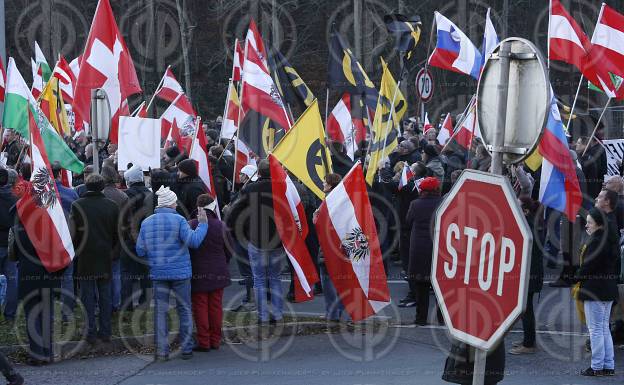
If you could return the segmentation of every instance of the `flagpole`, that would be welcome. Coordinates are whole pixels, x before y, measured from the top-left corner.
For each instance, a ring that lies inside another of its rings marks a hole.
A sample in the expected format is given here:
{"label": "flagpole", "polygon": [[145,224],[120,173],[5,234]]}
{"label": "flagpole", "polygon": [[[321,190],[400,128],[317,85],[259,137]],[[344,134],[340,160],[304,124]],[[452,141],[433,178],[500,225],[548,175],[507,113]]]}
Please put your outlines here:
{"label": "flagpole", "polygon": [[584,76],[582,73],[581,75],[577,89],[569,115],[567,123],[565,128],[568,133],[569,133],[569,129],[573,114],[580,91],[583,82]]}
{"label": "flagpole", "polygon": [[[552,0],[549,0],[549,19],[547,35],[548,36],[547,41],[547,68],[549,71],[550,67],[550,42],[551,30],[552,10]],[[577,90],[577,94],[578,96],[578,92]]]}
{"label": "flagpole", "polygon": [[[428,67],[428,63],[431,51],[431,47],[432,43],[434,30],[436,23],[436,16],[437,10],[434,14],[430,31],[430,36],[427,49],[427,54],[424,66],[425,72],[427,71]],[[421,99],[419,111],[419,115],[423,116],[424,107],[424,103],[421,98],[419,99]]]}
{"label": "flagpole", "polygon": [[154,100],[156,95],[160,89],[164,82],[165,77],[167,72],[167,70],[171,68],[171,65],[168,65],[163,76],[160,81],[147,105],[146,112],[149,112],[149,110]]}
{"label": "flagpole", "polygon": [[[234,63],[237,52],[238,42],[238,38],[235,39],[233,54],[233,63],[231,75],[229,79],[226,100],[222,117],[222,123],[219,137],[221,138],[221,134],[223,129],[223,124],[229,112],[229,102],[231,95],[231,88],[233,84],[235,69]],[[242,70],[242,63],[240,63],[241,67]],[[240,105],[240,99],[239,102]],[[242,73],[241,76],[242,78]]]}
{"label": "flagpole", "polygon": [[326,94],[325,113],[325,131],[327,137],[327,130],[328,116],[328,112],[329,94],[329,87],[326,87]]}
{"label": "flagpole", "polygon": [[603,117],[610,103],[613,98],[611,97],[610,96],[605,105],[597,122],[587,143],[586,147],[581,156],[582,157],[585,155],[593,139]]}
{"label": "flagpole", "polygon": [[[457,122],[453,130],[453,134],[452,135],[447,141],[439,153],[443,152],[451,141],[459,132],[458,128],[461,128],[461,126],[465,121],[467,118],[469,109],[471,109],[473,102],[476,97],[476,94],[474,94],[462,114],[462,118]],[[475,119],[477,118],[475,115]]]}

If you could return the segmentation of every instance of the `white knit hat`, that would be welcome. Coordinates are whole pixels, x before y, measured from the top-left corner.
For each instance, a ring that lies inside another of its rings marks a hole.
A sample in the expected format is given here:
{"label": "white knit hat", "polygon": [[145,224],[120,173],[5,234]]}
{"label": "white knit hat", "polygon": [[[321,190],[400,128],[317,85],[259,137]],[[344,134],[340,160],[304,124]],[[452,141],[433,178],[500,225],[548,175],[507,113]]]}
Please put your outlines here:
{"label": "white knit hat", "polygon": [[175,193],[171,191],[169,187],[161,186],[159,190],[155,193],[158,197],[158,201],[157,208],[165,207],[169,207],[177,203],[177,197]]}
{"label": "white knit hat", "polygon": [[142,168],[140,165],[133,165],[132,167],[124,172],[124,178],[126,181],[128,185],[137,182],[143,182],[144,180]]}

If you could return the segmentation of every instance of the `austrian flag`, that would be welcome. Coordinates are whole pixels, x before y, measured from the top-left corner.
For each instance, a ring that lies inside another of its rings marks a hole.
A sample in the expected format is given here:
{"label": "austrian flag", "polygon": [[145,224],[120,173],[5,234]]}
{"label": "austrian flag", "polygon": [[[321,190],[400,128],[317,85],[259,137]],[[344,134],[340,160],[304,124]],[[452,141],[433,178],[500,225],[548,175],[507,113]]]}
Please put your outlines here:
{"label": "austrian flag", "polygon": [[305,239],[308,233],[308,227],[303,204],[295,186],[279,162],[273,155],[269,155],[273,202],[276,226],[286,253],[295,273],[295,302],[301,302],[313,298],[313,287],[319,280],[316,269],[305,243]]}
{"label": "austrian flag", "polygon": [[329,193],[320,207],[315,225],[328,272],[347,311],[354,321],[362,320],[377,313],[390,303],[390,299],[380,246],[362,169],[359,161],[344,178],[342,182]]}

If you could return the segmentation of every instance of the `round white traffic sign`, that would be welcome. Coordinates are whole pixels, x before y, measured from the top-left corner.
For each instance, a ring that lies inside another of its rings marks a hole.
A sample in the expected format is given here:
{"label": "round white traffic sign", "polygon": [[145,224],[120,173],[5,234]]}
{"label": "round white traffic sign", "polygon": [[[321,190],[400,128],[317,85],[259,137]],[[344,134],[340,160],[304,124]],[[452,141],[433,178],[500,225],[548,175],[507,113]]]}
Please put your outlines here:
{"label": "round white traffic sign", "polygon": [[434,86],[433,79],[431,72],[424,68],[423,68],[417,73],[415,84],[418,95],[422,102],[428,102],[432,98],[434,90]]}

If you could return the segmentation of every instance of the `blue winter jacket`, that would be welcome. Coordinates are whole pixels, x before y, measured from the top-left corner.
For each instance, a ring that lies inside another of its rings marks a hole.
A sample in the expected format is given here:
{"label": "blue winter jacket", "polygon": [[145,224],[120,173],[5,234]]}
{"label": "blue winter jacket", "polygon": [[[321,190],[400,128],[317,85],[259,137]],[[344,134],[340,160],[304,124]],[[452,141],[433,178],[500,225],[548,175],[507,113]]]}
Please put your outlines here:
{"label": "blue winter jacket", "polygon": [[145,257],[150,268],[150,280],[179,280],[191,278],[192,273],[190,256],[188,248],[198,248],[207,233],[208,225],[204,223],[199,224],[195,230],[191,229],[187,221],[172,208],[157,208],[154,213],[142,222],[136,245],[136,252],[138,256]]}

